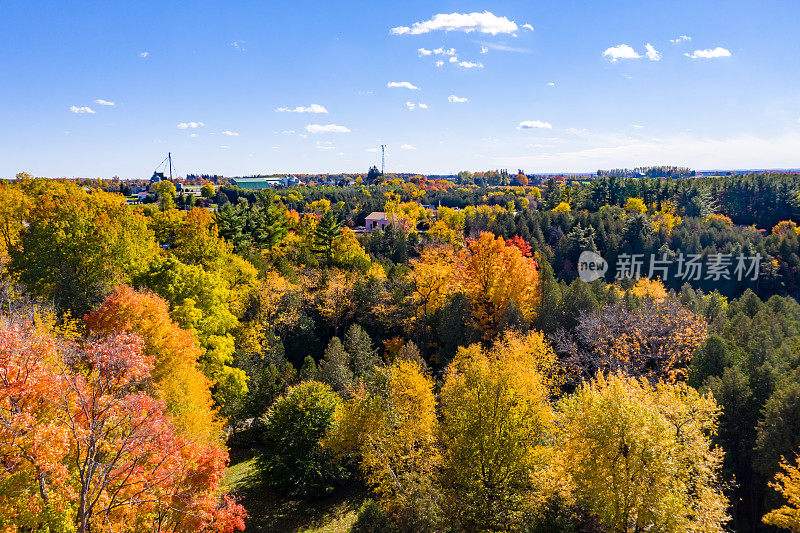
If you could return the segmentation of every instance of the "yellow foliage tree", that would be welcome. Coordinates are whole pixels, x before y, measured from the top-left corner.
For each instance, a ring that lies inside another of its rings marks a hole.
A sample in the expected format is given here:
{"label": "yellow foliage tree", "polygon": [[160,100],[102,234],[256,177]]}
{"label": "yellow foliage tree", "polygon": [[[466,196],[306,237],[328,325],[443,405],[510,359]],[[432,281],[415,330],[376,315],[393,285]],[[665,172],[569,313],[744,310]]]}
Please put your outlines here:
{"label": "yellow foliage tree", "polygon": [[780,465],[783,471],[776,474],[774,481],[769,486],[781,493],[786,500],[787,504],[766,514],[763,518],[763,523],[778,527],[788,529],[793,532],[800,532],[800,459],[797,460],[797,466],[791,465],[783,457]]}
{"label": "yellow foliage tree", "polygon": [[3,183],[0,187],[0,254],[4,255],[8,255],[9,251],[19,242],[19,233],[23,229],[30,206],[30,201],[24,192],[21,185],[16,183]]}
{"label": "yellow foliage tree", "polygon": [[652,220],[655,231],[663,231],[667,236],[671,235],[675,227],[681,224],[682,218],[676,214],[674,206],[671,202],[667,201],[662,203],[661,209],[652,216],[651,220]]}
{"label": "yellow foliage tree", "polygon": [[345,271],[334,269],[329,269],[327,275],[324,286],[319,293],[318,309],[323,316],[334,327],[334,335],[338,335],[340,328],[351,315],[354,311],[353,292],[354,287],[352,281]]}
{"label": "yellow foliage tree", "polygon": [[776,235],[782,237],[790,235],[796,235],[798,232],[798,227],[796,223],[790,220],[780,221],[775,227],[772,228],[772,235]]}
{"label": "yellow foliage tree", "polygon": [[476,344],[459,350],[453,361],[448,365],[441,393],[443,463],[442,484],[447,511],[466,531],[506,531],[518,524],[527,510],[547,494],[551,448],[549,444],[553,431],[554,414],[549,400],[553,378],[551,372],[556,357],[541,333],[533,332],[525,336],[510,335],[488,352]]}
{"label": "yellow foliage tree", "polygon": [[645,203],[641,198],[633,197],[628,198],[624,207],[626,212],[643,213],[647,213],[647,208]]}
{"label": "yellow foliage tree", "polygon": [[219,231],[213,213],[204,208],[196,207],[187,212],[184,223],[177,227],[175,237],[175,253],[181,261],[187,264],[200,264],[208,267],[215,266],[222,258],[230,255],[230,247],[219,235]]}
{"label": "yellow foliage tree", "polygon": [[560,202],[553,210],[553,212],[560,213],[570,212],[571,208],[569,204],[565,202]]}
{"label": "yellow foliage tree", "polygon": [[356,450],[361,458],[360,467],[370,485],[374,487],[382,507],[392,516],[411,530],[415,530],[414,524],[428,519],[428,512],[420,502],[428,501],[435,490],[433,483],[435,474],[440,462],[440,457],[436,442],[437,423],[435,398],[432,379],[414,361],[398,360],[388,367],[378,369],[369,384],[361,383],[353,392],[352,398],[346,403],[330,444],[341,453]]}
{"label": "yellow foliage tree", "polygon": [[722,459],[722,450],[712,445],[719,410],[711,395],[704,396],[684,384],[651,384],[645,380],[613,374],[607,378],[600,375],[593,381],[584,383],[574,394],[563,399],[560,405],[558,464],[564,480],[578,504],[597,516],[604,525],[616,532],[660,531],[665,532],[721,532],[726,521],[727,502],[721,491],[718,475]]}

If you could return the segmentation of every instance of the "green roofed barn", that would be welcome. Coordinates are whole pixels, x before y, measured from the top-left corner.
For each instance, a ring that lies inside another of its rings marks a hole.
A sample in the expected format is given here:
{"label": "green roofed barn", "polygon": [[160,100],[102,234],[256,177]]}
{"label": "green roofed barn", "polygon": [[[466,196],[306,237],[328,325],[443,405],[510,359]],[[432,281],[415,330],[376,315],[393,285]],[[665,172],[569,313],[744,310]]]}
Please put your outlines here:
{"label": "green roofed barn", "polygon": [[235,185],[247,190],[258,190],[280,186],[285,186],[289,185],[289,179],[285,177],[251,177],[249,178],[235,178],[231,180]]}

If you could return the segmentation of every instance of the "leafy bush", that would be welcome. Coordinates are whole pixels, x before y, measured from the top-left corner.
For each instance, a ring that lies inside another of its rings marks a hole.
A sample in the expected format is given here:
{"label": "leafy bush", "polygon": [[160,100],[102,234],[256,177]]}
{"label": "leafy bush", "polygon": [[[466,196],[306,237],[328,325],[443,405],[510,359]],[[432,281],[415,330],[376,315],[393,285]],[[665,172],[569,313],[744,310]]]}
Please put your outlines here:
{"label": "leafy bush", "polygon": [[263,427],[262,440],[266,446],[260,462],[265,481],[277,489],[296,496],[315,497],[330,491],[347,477],[347,470],[331,451],[323,445],[323,441],[335,418],[336,413],[342,406],[342,400],[328,385],[314,381],[307,381],[289,389],[286,394],[277,400],[262,419]]}
{"label": "leafy bush", "polygon": [[357,520],[350,529],[350,533],[388,533],[392,531],[388,518],[378,505],[372,500],[368,500],[362,506],[359,511]]}

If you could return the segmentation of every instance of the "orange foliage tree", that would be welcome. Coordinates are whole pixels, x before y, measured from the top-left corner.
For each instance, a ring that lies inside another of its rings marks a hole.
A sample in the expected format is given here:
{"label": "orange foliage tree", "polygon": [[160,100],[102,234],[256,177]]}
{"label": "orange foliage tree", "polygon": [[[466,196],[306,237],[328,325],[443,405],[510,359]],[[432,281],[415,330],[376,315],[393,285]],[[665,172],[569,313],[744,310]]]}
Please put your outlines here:
{"label": "orange foliage tree", "polygon": [[198,367],[197,362],[203,352],[193,332],[182,329],[169,316],[169,303],[152,292],[139,292],[127,286],[120,286],[108,297],[98,309],[86,316],[87,324],[91,332],[107,335],[119,332],[135,333],[143,339],[145,354],[154,359],[153,381],[181,431],[207,441],[218,438],[220,428],[212,407],[209,381]]}
{"label": "orange foliage tree", "polygon": [[62,343],[36,334],[29,326],[0,327],[0,421],[0,458],[14,462],[14,469],[0,469],[0,508],[8,525],[22,530],[64,529],[70,521],[80,533],[94,530],[211,531],[230,532],[244,529],[245,510],[229,497],[220,494],[220,487],[228,454],[218,445],[200,443],[178,435],[162,401],[146,393],[155,359],[144,353],[142,340],[136,335],[118,334],[84,343]]}
{"label": "orange foliage tree", "polygon": [[529,324],[535,317],[540,295],[538,266],[533,258],[525,256],[517,245],[507,246],[505,240],[485,231],[476,239],[468,241],[467,246],[459,255],[456,267],[456,279],[462,289],[472,300],[472,314],[474,326],[483,333],[485,340],[494,339],[502,328],[511,321],[518,318]]}

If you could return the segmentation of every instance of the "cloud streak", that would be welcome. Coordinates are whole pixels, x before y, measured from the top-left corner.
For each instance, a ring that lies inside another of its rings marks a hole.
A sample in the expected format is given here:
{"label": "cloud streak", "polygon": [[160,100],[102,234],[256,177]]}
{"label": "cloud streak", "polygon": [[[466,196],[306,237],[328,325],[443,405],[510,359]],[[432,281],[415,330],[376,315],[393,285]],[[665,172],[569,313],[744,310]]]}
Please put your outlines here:
{"label": "cloud streak", "polygon": [[79,114],[95,114],[95,111],[89,107],[85,106],[78,107],[73,105],[69,109],[72,113]]}
{"label": "cloud streak", "polygon": [[309,106],[299,106],[294,108],[284,107],[275,108],[275,112],[307,113],[322,114],[326,114],[329,112],[325,107],[318,104],[312,104]]}
{"label": "cloud streak", "polygon": [[412,90],[420,90],[419,88],[411,83],[406,81],[400,82],[388,82],[387,85],[388,88],[404,88]]}

